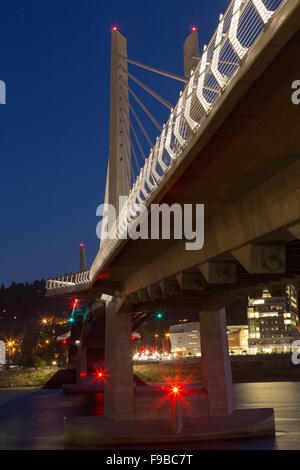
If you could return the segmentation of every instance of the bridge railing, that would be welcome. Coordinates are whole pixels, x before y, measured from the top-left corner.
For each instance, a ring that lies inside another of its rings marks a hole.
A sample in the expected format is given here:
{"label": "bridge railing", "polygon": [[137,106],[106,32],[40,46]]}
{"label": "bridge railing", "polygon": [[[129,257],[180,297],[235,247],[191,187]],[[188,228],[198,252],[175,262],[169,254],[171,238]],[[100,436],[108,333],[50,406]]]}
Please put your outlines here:
{"label": "bridge railing", "polygon": [[[222,96],[228,85],[239,70],[247,55],[268,24],[279,7],[288,0],[232,0],[224,14],[220,16],[219,24],[208,45],[204,47],[202,55],[195,70],[191,72],[190,78],[184,89],[180,94],[178,103],[172,110],[169,118],[137,177],[129,193],[127,205],[123,207],[117,223],[118,231],[117,238],[114,234],[116,228],[112,226],[109,235],[101,241],[100,252],[97,261],[97,271],[101,270],[104,266],[110,255],[120,241],[126,237],[128,226],[137,216],[139,210],[133,205],[147,206],[152,195],[180,156],[195,133],[204,126],[211,112]],[[90,275],[92,279],[96,273],[91,271]],[[63,282],[60,277],[55,283]]]}
{"label": "bridge railing", "polygon": [[76,287],[76,285],[78,285],[89,284],[90,280],[89,273],[91,272],[88,270],[76,273],[66,274],[62,276],[54,278],[48,280],[46,284],[46,289],[48,290],[61,289],[65,289],[71,287]]}

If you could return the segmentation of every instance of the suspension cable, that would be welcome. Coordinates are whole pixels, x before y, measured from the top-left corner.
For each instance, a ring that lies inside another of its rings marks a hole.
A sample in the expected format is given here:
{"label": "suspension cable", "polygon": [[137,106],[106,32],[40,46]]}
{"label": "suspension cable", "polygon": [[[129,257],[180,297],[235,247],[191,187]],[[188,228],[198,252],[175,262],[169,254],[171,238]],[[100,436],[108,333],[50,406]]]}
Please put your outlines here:
{"label": "suspension cable", "polygon": [[144,84],[130,73],[131,72],[127,72],[128,76],[136,83],[152,96],[169,109],[172,110],[174,106],[173,106],[166,100],[159,95],[154,91]]}
{"label": "suspension cable", "polygon": [[124,84],[126,88],[140,106],[144,111],[150,119],[160,132],[162,131],[162,127],[160,125],[152,115],[150,112],[137,96],[135,94],[128,84],[126,84],[124,79],[121,76],[121,80]]}
{"label": "suspension cable", "polygon": [[135,131],[134,127],[130,118],[130,115],[126,109],[122,106],[122,112],[124,111],[125,114],[128,121],[133,134],[135,138],[137,144],[139,148],[141,154],[145,162],[146,158],[146,157],[143,150],[137,135]]}
{"label": "suspension cable", "polygon": [[132,140],[130,134],[130,133],[127,128],[124,121],[125,121],[124,116],[125,118],[123,111],[123,107],[121,107],[121,112],[124,120],[121,120],[121,122],[122,126],[125,131],[127,138],[128,139],[130,143],[130,147],[133,154],[134,158],[137,168],[138,172],[140,171],[140,166],[137,159],[136,154],[134,149]]}
{"label": "suspension cable", "polygon": [[135,94],[129,86],[128,88],[130,93],[137,102],[148,116],[150,119],[160,132],[162,131],[162,127],[160,125],[148,110],[146,107],[139,99]]}
{"label": "suspension cable", "polygon": [[[125,138],[124,132],[122,132],[122,136],[124,147],[126,150],[127,156],[126,163],[128,163],[129,179],[129,181],[131,181],[130,172],[131,174],[133,182],[135,180],[131,162],[131,153],[128,147],[127,142]],[[128,186],[131,187],[131,184]],[[123,124],[123,121],[122,122]]]}
{"label": "suspension cable", "polygon": [[[153,146],[153,144],[148,134],[144,128],[140,120],[132,106],[128,100],[129,104],[129,107],[140,128],[146,139],[151,149]],[[125,101],[127,101],[125,97],[124,91],[122,87],[121,88],[121,92]]]}
{"label": "suspension cable", "polygon": [[[124,168],[124,157],[122,157],[121,160],[121,169],[122,179],[122,183],[124,195],[127,195],[126,182],[125,183]],[[121,150],[123,154],[123,146],[121,146]]]}
{"label": "suspension cable", "polygon": [[[126,177],[128,184],[128,192],[129,192],[131,185],[130,180],[130,176],[126,162],[127,158],[126,157],[124,143],[124,138],[122,133],[123,144],[122,142],[121,146],[121,150],[123,155],[122,162],[123,165],[122,165],[124,173],[125,173],[125,167],[126,169]],[[123,173],[123,178],[124,180],[125,176]],[[126,192],[127,194],[127,191]]]}
{"label": "suspension cable", "polygon": [[139,67],[156,73],[167,77],[170,78],[186,83],[188,82],[188,79],[172,73],[166,72],[160,69],[145,65],[134,60],[128,58],[122,57],[123,59],[129,63],[130,63]]}

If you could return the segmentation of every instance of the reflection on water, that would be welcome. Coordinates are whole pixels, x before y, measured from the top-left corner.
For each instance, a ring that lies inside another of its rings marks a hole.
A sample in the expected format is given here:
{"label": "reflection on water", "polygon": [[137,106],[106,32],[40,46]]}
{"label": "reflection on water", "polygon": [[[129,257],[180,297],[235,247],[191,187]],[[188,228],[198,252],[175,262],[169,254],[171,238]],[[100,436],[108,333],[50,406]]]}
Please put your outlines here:
{"label": "reflection on water", "polygon": [[[63,418],[72,416],[89,415],[101,415],[103,411],[103,394],[64,394],[59,390],[39,390],[35,391],[0,391],[0,449],[63,449]],[[237,408],[266,407],[271,407],[275,408],[276,430],[276,438],[229,441],[222,441],[204,442],[174,446],[174,449],[287,449],[293,450],[300,449],[300,382],[279,382],[277,383],[264,383],[236,384],[234,388]],[[155,449],[163,449],[164,447],[155,445]],[[172,449],[172,446],[168,445],[167,449]],[[148,447],[153,450],[153,445]]]}

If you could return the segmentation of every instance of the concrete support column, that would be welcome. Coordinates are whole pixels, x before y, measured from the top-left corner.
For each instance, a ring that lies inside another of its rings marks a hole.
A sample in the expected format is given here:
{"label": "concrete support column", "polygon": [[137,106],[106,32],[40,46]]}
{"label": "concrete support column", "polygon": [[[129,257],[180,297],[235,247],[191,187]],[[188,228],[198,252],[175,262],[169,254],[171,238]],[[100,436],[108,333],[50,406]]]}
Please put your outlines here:
{"label": "concrete support column", "polygon": [[77,384],[80,385],[80,384],[83,380],[82,379],[86,378],[87,374],[87,352],[85,347],[84,346],[83,348],[81,344],[78,346],[77,355]]}
{"label": "concrete support column", "polygon": [[233,391],[232,382],[231,366],[228,347],[226,317],[225,308],[218,311],[201,311],[199,316],[200,322],[201,349],[202,357],[202,367],[203,387],[207,390],[209,403],[209,416],[222,416],[231,414],[234,409]]}
{"label": "concrete support column", "polygon": [[134,420],[134,386],[132,356],[131,329],[131,318],[130,314],[124,314],[117,313],[121,302],[116,299],[112,299],[106,306],[105,329],[105,361],[104,365],[105,369],[104,392],[104,416],[116,421],[129,420]]}

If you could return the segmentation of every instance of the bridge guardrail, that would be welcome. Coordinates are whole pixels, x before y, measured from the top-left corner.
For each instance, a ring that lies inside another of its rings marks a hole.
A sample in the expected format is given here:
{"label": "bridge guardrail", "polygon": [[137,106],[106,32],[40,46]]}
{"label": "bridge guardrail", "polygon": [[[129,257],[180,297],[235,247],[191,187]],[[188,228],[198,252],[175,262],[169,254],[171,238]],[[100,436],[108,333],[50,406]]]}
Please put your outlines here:
{"label": "bridge guardrail", "polygon": [[85,271],[68,274],[47,280],[46,287],[47,290],[61,289],[65,289],[70,287],[74,287],[77,285],[89,284],[90,280],[89,273],[91,272],[88,270]]}

